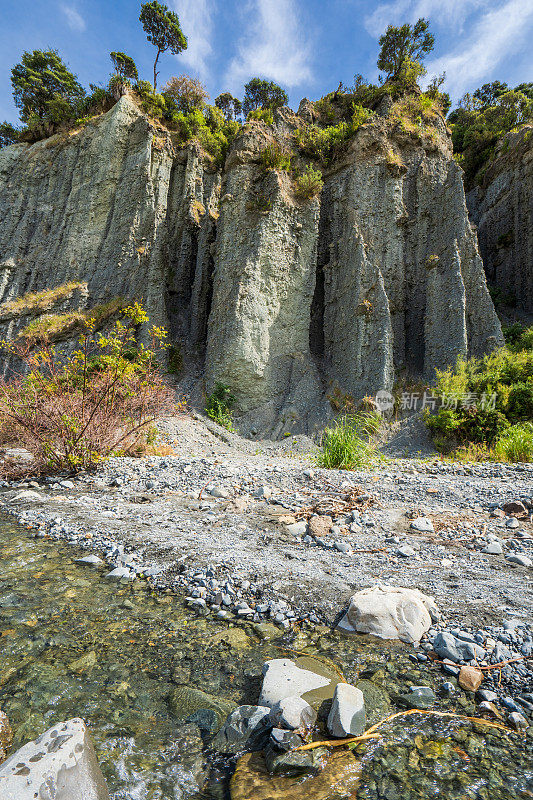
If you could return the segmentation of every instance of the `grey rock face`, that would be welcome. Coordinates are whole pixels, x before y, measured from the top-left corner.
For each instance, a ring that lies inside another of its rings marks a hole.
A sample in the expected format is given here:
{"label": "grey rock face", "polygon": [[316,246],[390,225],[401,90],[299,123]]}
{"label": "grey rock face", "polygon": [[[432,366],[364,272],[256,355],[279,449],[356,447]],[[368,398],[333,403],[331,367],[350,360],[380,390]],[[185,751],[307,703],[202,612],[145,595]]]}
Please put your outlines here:
{"label": "grey rock face", "polygon": [[[187,389],[197,389],[205,373],[208,392],[220,381],[236,394],[240,431],[279,438],[286,432],[313,433],[327,422],[332,412],[324,388],[329,382],[356,399],[392,387],[398,369],[432,378],[435,369],[454,363],[459,354],[481,355],[503,341],[487,288],[476,242],[468,220],[460,171],[453,160],[445,131],[436,128],[433,143],[396,133],[385,116],[363,126],[325,177],[321,196],[306,200],[296,197],[294,180],[284,171],[264,170],[260,155],[269,144],[290,149],[298,166],[306,166],[294,145],[293,131],[309,119],[310,104],[304,104],[301,117],[281,108],[272,127],[256,122],[248,124],[233,143],[223,169],[214,167],[194,143],[176,153],[167,132],[152,125],[127,94],[108,112],[76,132],[30,145],[17,143],[0,151],[0,302],[73,281],[83,283],[53,311],[84,309],[111,298],[143,299],[152,323],[167,325],[172,339],[184,349]],[[25,317],[3,319],[0,308],[0,336],[14,336],[29,320]]]}
{"label": "grey rock face", "polygon": [[219,382],[229,385],[238,398],[240,410],[246,414],[251,412],[250,421],[257,427],[259,417],[261,426],[276,428],[276,420],[280,422],[276,435],[283,433],[284,421],[299,417],[307,405],[320,402],[322,392],[318,372],[311,357],[309,346],[310,311],[315,284],[319,207],[317,198],[301,205],[295,202],[288,175],[270,170],[266,174],[253,162],[261,150],[270,144],[269,138],[254,130],[240,139],[228,162],[225,189],[218,223],[212,309],[209,321],[206,370],[209,387]]}
{"label": "grey rock face", "polygon": [[98,764],[87,728],[81,719],[73,719],[52,727],[34,741],[23,746],[0,766],[0,797],[4,800],[110,800],[106,785]]}
{"label": "grey rock face", "polygon": [[518,307],[527,310],[533,309],[533,225],[531,210],[533,194],[533,139],[531,135],[533,128],[531,124],[505,136],[493,162],[487,170],[481,187],[477,187],[468,193],[467,200],[471,218],[478,230],[479,245],[489,282],[493,284],[514,297]]}
{"label": "grey rock face", "polygon": [[[331,378],[356,397],[391,388],[396,370],[403,368],[432,378],[435,368],[455,363],[458,354],[481,354],[503,342],[500,326],[490,300],[474,234],[468,221],[460,171],[445,146],[430,151],[405,140],[400,143],[389,140],[378,124],[362,128],[351,144],[341,169],[327,179],[322,201],[321,224],[324,241],[318,244],[323,257],[324,307],[324,354]],[[387,159],[392,146],[403,165],[392,169]]]}
{"label": "grey rock face", "polygon": [[110,112],[89,123],[80,134],[66,137],[59,135],[32,145],[19,144],[0,150],[0,253],[1,299],[6,300],[24,293],[79,280],[87,281],[91,298],[95,301],[113,296],[144,297],[155,318],[162,319],[161,290],[164,280],[156,255],[160,238],[160,225],[164,218],[172,162],[170,145],[164,142],[159,150],[152,146],[154,133],[147,120],[128,97],[123,97]]}
{"label": "grey rock face", "polygon": [[336,687],[330,712],[327,721],[328,730],[334,736],[340,738],[350,736],[358,736],[362,734],[365,728],[366,717],[364,697],[361,690],[348,684],[339,683]]}

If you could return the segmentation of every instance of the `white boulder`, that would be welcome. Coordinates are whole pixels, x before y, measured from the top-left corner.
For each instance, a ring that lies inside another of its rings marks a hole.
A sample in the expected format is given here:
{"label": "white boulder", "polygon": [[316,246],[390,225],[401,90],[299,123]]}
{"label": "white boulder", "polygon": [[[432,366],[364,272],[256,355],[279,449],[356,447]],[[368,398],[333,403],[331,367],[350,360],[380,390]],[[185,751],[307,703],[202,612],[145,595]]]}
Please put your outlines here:
{"label": "white boulder", "polygon": [[339,683],[335,688],[335,692],[327,722],[328,731],[335,737],[340,738],[351,736],[359,736],[364,732],[366,721],[364,695],[360,689],[345,683]]}
{"label": "white boulder", "polygon": [[109,800],[109,795],[104,778],[100,770],[87,728],[82,719],[72,719],[54,726],[35,740],[26,744],[0,765],[0,797],[4,800]]}
{"label": "white boulder", "polygon": [[409,643],[418,643],[423,634],[428,631],[432,623],[439,619],[439,612],[432,597],[425,595],[417,590],[379,584],[373,587],[365,589],[352,596],[347,612],[338,624],[339,629],[349,632],[367,633],[385,639],[397,639]]}

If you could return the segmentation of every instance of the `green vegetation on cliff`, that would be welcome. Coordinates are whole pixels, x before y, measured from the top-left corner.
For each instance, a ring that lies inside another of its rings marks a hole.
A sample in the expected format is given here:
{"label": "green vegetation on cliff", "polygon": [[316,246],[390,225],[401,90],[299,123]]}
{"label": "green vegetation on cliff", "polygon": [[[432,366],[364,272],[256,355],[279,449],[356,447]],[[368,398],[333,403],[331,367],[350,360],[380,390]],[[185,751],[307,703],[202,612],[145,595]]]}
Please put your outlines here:
{"label": "green vegetation on cliff", "polygon": [[[14,94],[24,128],[18,130],[8,122],[0,124],[0,147],[19,141],[33,142],[61,131],[78,127],[107,110],[126,93],[131,93],[148,116],[171,133],[174,144],[179,147],[195,140],[216,165],[223,164],[231,142],[248,121],[258,121],[272,126],[276,109],[288,103],[288,96],[280,85],[256,76],[246,83],[242,101],[228,92],[222,92],[210,106],[208,92],[199,79],[188,75],[171,78],[159,93],[157,83],[159,57],[167,51],[176,54],[187,48],[187,37],[181,28],[178,16],[166,6],[153,0],[142,5],[139,19],[149,40],[156,49],[152,83],[140,78],[133,57],[119,51],[110,52],[113,71],[106,87],[90,84],[88,94],[55,51],[26,51],[12,72]],[[422,61],[434,46],[427,20],[421,19],[413,25],[389,26],[381,38],[378,65],[384,72],[380,85],[370,85],[357,75],[353,87],[347,88],[340,84],[338,89],[312,104],[314,118],[296,132],[295,142],[302,154],[324,166],[329,165],[339,153],[342,147],[372,115],[386,96],[395,101],[411,98],[401,113],[411,127],[426,117],[424,101],[445,112],[447,95],[439,93],[440,82],[436,81],[423,97],[427,100],[412,100],[421,94],[416,82],[425,71]],[[311,191],[311,185],[306,189],[304,179],[300,190],[305,194]]]}
{"label": "green vegetation on cliff", "polygon": [[464,169],[467,188],[471,188],[476,183],[482,181],[485,170],[495,153],[498,143],[505,134],[533,120],[533,84],[522,84],[511,90],[506,84],[496,81],[484,85],[473,93],[464,95],[457,108],[450,113],[448,121],[452,129],[452,139],[457,161]]}
{"label": "green vegetation on cliff", "polygon": [[437,414],[427,415],[427,423],[437,447],[445,453],[452,453],[457,457],[479,460],[492,459],[514,461],[533,461],[533,342],[533,329],[515,325],[506,330],[507,345],[480,359],[459,360],[456,367],[437,372],[437,385],[435,394],[440,404]]}

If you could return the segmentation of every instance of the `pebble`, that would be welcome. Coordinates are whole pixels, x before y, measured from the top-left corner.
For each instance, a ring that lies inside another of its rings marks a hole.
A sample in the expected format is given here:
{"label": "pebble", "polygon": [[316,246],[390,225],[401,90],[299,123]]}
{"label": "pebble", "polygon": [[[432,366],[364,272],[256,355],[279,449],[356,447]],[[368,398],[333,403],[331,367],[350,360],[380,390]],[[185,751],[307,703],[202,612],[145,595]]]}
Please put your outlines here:
{"label": "pebble", "polygon": [[511,553],[506,556],[506,560],[510,562],[510,563],[514,563],[521,566],[528,567],[533,567],[533,560],[526,556],[515,553]]}
{"label": "pebble", "polygon": [[434,532],[434,526],[432,522],[429,518],[425,517],[418,517],[411,522],[411,528],[419,532]]}

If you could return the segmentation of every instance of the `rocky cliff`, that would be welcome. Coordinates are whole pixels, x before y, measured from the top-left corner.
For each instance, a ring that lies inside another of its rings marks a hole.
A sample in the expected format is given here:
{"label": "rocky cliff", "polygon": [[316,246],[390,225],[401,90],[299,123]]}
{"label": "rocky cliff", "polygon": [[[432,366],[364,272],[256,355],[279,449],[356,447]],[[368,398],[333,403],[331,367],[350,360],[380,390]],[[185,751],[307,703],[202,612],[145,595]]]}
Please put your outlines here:
{"label": "rocky cliff", "polygon": [[468,193],[468,207],[472,221],[477,226],[480,249],[489,283],[502,290],[503,299],[516,304],[518,308],[533,312],[533,125],[526,125],[518,131],[507,134],[501,143],[494,159],[484,175],[482,184]]}
{"label": "rocky cliff", "polygon": [[398,375],[432,377],[434,370],[452,364],[459,354],[482,354],[501,342],[501,330],[488,294],[475,236],[468,221],[460,172],[454,162],[444,124],[439,119],[426,135],[379,117],[362,126],[325,173],[322,195],[298,200],[293,178],[288,172],[265,169],[260,156],[269,145],[292,151],[294,168],[304,169],[306,161],[295,145],[294,131],[307,123],[287,108],[279,111],[273,127],[257,122],[248,124],[232,146],[223,169],[213,167],[196,145],[177,150],[170,135],[150,122],[126,96],[109,111],[80,130],[31,145],[14,145],[0,151],[0,301],[5,302],[34,291],[77,281],[88,285],[82,300],[87,307],[114,297],[143,298],[153,321],[167,325],[173,339],[182,347],[189,370],[205,377],[208,391],[217,381],[227,384],[237,397],[243,431],[281,435],[287,431],[311,431],[331,414],[327,396],[332,390],[359,398],[391,387]]}

